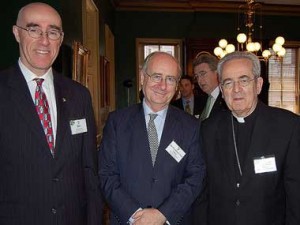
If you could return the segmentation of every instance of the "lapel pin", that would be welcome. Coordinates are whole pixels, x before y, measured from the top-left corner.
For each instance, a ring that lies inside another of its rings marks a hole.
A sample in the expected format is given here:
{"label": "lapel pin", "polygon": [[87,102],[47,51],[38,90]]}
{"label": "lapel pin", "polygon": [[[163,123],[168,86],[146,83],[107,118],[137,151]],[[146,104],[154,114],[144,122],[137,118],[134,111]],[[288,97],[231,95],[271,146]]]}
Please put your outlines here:
{"label": "lapel pin", "polygon": [[65,102],[66,102],[66,98],[62,98],[62,101]]}

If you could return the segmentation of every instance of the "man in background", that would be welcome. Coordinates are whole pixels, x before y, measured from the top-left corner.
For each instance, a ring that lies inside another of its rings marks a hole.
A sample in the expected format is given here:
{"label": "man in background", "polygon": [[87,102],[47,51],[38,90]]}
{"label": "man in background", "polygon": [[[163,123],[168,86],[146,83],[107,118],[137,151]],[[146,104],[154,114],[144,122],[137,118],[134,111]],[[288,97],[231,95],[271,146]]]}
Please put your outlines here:
{"label": "man in background", "polygon": [[181,77],[179,84],[179,89],[181,96],[180,98],[172,102],[171,104],[181,109],[190,114],[195,116],[198,119],[204,107],[204,104],[200,104],[202,103],[201,98],[194,95],[194,85],[192,77],[186,75]]}
{"label": "man in background", "polygon": [[203,110],[200,116],[201,121],[205,119],[219,111],[227,109],[226,105],[223,99],[220,91],[217,70],[217,66],[218,62],[217,58],[212,55],[208,53],[202,53],[195,58],[193,62],[193,69],[195,78],[197,81],[201,90],[207,94],[207,99]]}
{"label": "man in background", "polygon": [[199,125],[198,120],[179,109],[169,104],[175,93],[180,77],[181,70],[177,60],[168,53],[160,52],[154,52],[147,57],[140,72],[141,82],[144,97],[141,103],[111,113],[106,123],[100,148],[99,174],[104,195],[111,209],[111,225],[124,224],[145,225],[154,224],[158,225],[171,224],[179,224],[190,225],[190,209],[193,202],[201,190],[205,170],[200,143]]}
{"label": "man in background", "polygon": [[13,33],[19,45],[20,57],[16,65],[0,73],[0,169],[0,225],[101,225],[102,209],[102,204],[97,173],[97,157],[95,124],[90,94],[86,88],[52,70],[52,65],[58,54],[64,35],[62,27],[61,17],[55,9],[45,3],[32,3],[23,7],[19,12],[16,23],[13,27]]}
{"label": "man in background", "polygon": [[267,106],[258,100],[258,96],[262,88],[263,80],[260,76],[260,62],[254,54],[247,52],[234,52],[221,59],[218,65],[218,72],[222,92],[227,105],[230,110],[222,112],[212,118],[203,121],[202,128],[202,137],[208,172],[206,189],[207,197],[206,206],[208,210],[206,224],[215,225],[264,225],[268,224],[285,225],[300,225],[300,219],[300,150],[300,117],[286,110]]}

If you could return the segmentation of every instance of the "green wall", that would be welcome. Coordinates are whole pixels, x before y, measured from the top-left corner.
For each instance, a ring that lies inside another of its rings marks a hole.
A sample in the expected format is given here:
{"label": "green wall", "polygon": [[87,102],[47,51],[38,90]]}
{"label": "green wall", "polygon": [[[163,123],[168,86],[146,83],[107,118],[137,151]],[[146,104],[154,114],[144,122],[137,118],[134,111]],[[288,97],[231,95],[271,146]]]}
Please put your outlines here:
{"label": "green wall", "polygon": [[[123,85],[124,81],[129,80],[133,80],[133,85],[129,90],[129,104],[136,103],[136,61],[135,38],[173,38],[185,40],[187,38],[207,38],[218,39],[222,37],[229,39],[235,38],[236,34],[236,14],[228,13],[220,13],[186,12],[182,13],[168,12],[137,12],[115,11],[108,0],[94,0],[100,12],[100,54],[104,55],[105,51],[104,38],[104,24],[108,24],[115,36],[115,54],[116,76],[116,105],[118,109],[127,106],[127,98],[128,88]],[[72,64],[72,52],[71,45],[73,40],[82,41],[81,0],[50,0],[42,2],[50,4],[60,12],[62,16],[65,35],[65,39],[63,44],[61,53],[57,61],[58,66],[68,76],[70,76]],[[0,25],[1,29],[0,42],[2,45],[2,51],[0,63],[0,70],[16,63],[18,56],[18,47],[11,31],[16,19],[18,11],[22,6],[33,1],[17,0],[5,1],[5,7],[1,7],[0,12]],[[298,16],[267,16],[263,17],[263,35],[265,39],[272,40],[279,34],[284,36],[286,40],[295,41],[300,41],[300,29],[298,29],[300,22],[300,15]]]}
{"label": "green wall", "polygon": [[[178,39],[193,38],[213,38],[218,39],[222,37],[229,39],[234,39],[236,35],[236,23],[237,15],[232,13],[206,13],[200,12],[194,13],[184,12],[186,13],[160,12],[125,12],[121,11],[116,13],[115,34],[116,64],[116,85],[117,105],[118,109],[127,106],[127,93],[128,89],[122,85],[124,81],[130,79],[133,81],[133,86],[130,90],[130,104],[136,103],[136,65],[135,38],[174,38]],[[294,41],[300,41],[300,29],[298,29],[300,22],[300,16],[263,16],[263,37],[267,40],[272,40],[279,35],[283,35],[287,40]]]}

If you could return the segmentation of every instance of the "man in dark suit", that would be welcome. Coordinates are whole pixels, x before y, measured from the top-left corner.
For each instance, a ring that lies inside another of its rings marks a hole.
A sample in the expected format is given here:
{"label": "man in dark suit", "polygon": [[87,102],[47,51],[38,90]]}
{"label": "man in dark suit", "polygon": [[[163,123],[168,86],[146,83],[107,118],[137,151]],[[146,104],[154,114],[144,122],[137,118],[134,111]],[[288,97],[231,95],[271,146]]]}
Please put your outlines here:
{"label": "man in dark suit", "polygon": [[124,224],[144,225],[155,224],[159,225],[168,224],[190,224],[189,217],[191,205],[201,190],[205,169],[200,144],[199,125],[196,118],[169,104],[176,91],[178,81],[180,77],[180,67],[177,60],[169,54],[162,52],[153,52],[146,58],[140,73],[144,96],[143,102],[111,113],[106,123],[100,148],[100,180],[104,195],[111,209],[111,225]]}
{"label": "man in dark suit", "polygon": [[63,38],[61,19],[56,10],[44,3],[32,3],[23,7],[19,12],[16,24],[13,28],[13,32],[19,45],[20,53],[19,61],[15,66],[0,73],[0,169],[0,225],[101,225],[102,204],[97,173],[97,159],[95,125],[90,95],[87,89],[79,84],[53,71],[51,67],[59,51]]}
{"label": "man in dark suit", "polygon": [[192,77],[191,77],[187,75],[181,77],[179,84],[179,88],[181,96],[180,98],[170,103],[173,105],[185,111],[190,114],[196,116],[194,117],[199,118],[202,111],[205,105],[204,101],[199,97],[194,95],[194,83]]}
{"label": "man in dark suit", "polygon": [[202,134],[208,174],[207,181],[207,201],[204,205],[208,206],[207,222],[211,225],[272,225],[300,225],[300,219],[300,120],[299,116],[285,110],[264,105],[257,97],[262,88],[263,80],[260,76],[260,62],[254,54],[247,52],[235,52],[225,56],[218,64],[218,72],[224,98],[230,111],[220,113],[213,118],[209,118],[203,122]]}
{"label": "man in dark suit", "polygon": [[202,91],[206,93],[207,97],[204,109],[201,113],[200,118],[201,121],[205,119],[219,111],[226,110],[227,107],[223,99],[220,91],[218,78],[217,71],[217,67],[218,61],[216,57],[208,53],[204,52],[205,53],[200,54],[194,59],[193,64],[194,75]]}

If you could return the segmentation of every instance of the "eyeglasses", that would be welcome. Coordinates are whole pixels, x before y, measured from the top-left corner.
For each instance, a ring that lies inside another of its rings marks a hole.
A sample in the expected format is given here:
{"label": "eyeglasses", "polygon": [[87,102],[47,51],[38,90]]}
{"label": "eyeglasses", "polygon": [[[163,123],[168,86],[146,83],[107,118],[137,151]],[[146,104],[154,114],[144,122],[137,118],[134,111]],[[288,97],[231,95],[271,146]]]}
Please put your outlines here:
{"label": "eyeglasses", "polygon": [[164,79],[166,83],[166,84],[172,86],[173,86],[177,85],[178,81],[178,79],[173,76],[165,76],[167,77],[163,78],[162,74],[156,73],[152,73],[154,74],[150,75],[145,71],[144,71],[146,75],[148,75],[149,76],[151,81],[157,83],[159,83],[163,81]]}
{"label": "eyeglasses", "polygon": [[15,26],[17,27],[24,30],[28,32],[29,36],[35,39],[38,39],[43,36],[44,33],[45,33],[47,37],[51,40],[58,40],[63,34],[63,32],[59,30],[55,29],[49,29],[48,31],[44,32],[41,29],[37,27],[32,27],[24,28],[17,25]]}
{"label": "eyeglasses", "polygon": [[200,71],[199,73],[195,73],[194,75],[194,79],[197,79],[206,77],[206,76],[209,71]]}
{"label": "eyeglasses", "polygon": [[252,79],[246,76],[240,78],[236,81],[232,80],[233,79],[228,79],[222,82],[221,85],[226,89],[232,89],[235,83],[237,83],[239,86],[244,87],[248,86],[250,83],[256,79],[256,77],[252,78]]}

